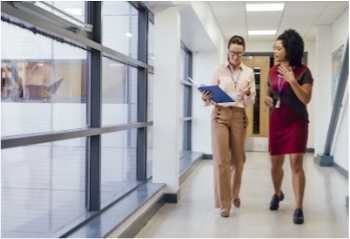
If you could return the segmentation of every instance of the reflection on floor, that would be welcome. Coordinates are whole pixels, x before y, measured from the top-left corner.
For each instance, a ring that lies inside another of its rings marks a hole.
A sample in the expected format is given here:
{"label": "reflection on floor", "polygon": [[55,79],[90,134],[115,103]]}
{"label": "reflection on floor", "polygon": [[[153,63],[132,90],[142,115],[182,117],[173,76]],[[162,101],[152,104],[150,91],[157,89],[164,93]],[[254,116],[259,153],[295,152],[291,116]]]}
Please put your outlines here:
{"label": "reflection on floor", "polygon": [[280,210],[271,212],[268,207],[273,191],[270,175],[270,162],[268,153],[248,152],[245,166],[241,192],[241,209],[233,209],[229,218],[220,217],[218,209],[214,209],[213,189],[212,160],[202,160],[194,171],[184,182],[181,186],[181,198],[178,204],[165,204],[148,222],[136,236],[138,238],[223,238],[322,238],[349,238],[349,228],[348,209],[346,205],[346,198],[348,194],[348,179],[342,175],[334,167],[320,167],[314,162],[313,155],[307,154],[305,158],[304,167],[306,178],[306,187],[304,205],[305,223],[301,225],[295,225],[292,221],[292,216],[294,209],[294,196],[292,188],[289,160],[286,159],[284,166],[285,177],[282,185],[285,196],[284,201],[280,203]]}

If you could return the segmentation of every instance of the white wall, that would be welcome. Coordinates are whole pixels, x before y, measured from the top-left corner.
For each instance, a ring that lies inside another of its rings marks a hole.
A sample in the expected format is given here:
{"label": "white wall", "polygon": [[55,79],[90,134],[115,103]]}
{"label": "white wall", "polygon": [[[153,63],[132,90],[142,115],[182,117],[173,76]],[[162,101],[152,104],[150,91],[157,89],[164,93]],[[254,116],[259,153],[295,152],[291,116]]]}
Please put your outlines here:
{"label": "white wall", "polygon": [[[349,163],[349,99],[348,101],[349,92],[348,83],[347,85],[344,98],[343,105],[340,116],[334,139],[334,143],[332,147],[331,154],[333,156],[334,162],[340,166],[344,169],[348,171]],[[342,45],[346,45],[348,39],[349,33],[349,12],[347,8],[341,16],[335,21],[331,27],[332,29],[332,36],[331,40],[332,44],[332,52]]]}
{"label": "white wall", "polygon": [[[315,155],[323,155],[328,132],[328,128],[333,107],[332,102],[332,53],[342,45],[346,45],[349,33],[349,23],[348,8],[343,10],[344,11],[332,25],[324,25],[318,26],[316,49],[317,55],[317,75],[315,83],[316,104],[315,111],[316,118],[315,137]],[[338,128],[336,130],[331,152],[331,156],[333,156],[334,162],[344,169],[348,170],[349,158],[349,149],[348,124],[349,120],[348,111],[348,100],[345,100],[343,105],[338,124]],[[345,93],[346,97],[348,97],[349,92],[347,86]]]}

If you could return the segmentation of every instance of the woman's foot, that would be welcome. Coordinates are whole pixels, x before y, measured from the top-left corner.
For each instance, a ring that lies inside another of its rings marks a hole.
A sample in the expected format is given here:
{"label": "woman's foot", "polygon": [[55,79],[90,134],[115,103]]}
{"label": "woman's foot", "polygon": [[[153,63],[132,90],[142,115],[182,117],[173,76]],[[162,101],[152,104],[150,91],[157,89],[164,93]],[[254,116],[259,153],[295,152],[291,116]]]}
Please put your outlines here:
{"label": "woman's foot", "polygon": [[278,197],[275,193],[273,196],[270,203],[270,210],[277,210],[279,207],[279,202],[282,201],[283,201],[284,197],[284,193],[281,191],[280,195]]}
{"label": "woman's foot", "polygon": [[223,217],[229,217],[230,213],[230,208],[222,208],[220,212],[220,215]]}
{"label": "woman's foot", "polygon": [[296,224],[303,224],[304,222],[304,215],[302,209],[298,208],[296,209],[295,209],[293,217],[293,222]]}
{"label": "woman's foot", "polygon": [[241,203],[240,198],[235,198],[237,199],[233,199],[233,205],[237,208],[239,208]]}

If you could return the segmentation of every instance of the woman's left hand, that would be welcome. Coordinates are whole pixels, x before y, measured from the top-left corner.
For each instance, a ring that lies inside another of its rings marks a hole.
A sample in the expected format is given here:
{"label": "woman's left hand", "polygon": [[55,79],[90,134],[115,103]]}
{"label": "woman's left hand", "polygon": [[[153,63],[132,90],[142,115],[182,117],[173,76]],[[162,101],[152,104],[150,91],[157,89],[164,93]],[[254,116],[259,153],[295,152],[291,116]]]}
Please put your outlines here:
{"label": "woman's left hand", "polygon": [[289,66],[288,68],[284,66],[280,66],[279,65],[278,72],[284,79],[286,81],[289,83],[293,82],[291,81],[296,81],[294,73],[292,69],[293,68]]}
{"label": "woman's left hand", "polygon": [[249,85],[245,88],[240,90],[241,92],[242,93],[247,96],[249,96],[251,92],[251,86]]}

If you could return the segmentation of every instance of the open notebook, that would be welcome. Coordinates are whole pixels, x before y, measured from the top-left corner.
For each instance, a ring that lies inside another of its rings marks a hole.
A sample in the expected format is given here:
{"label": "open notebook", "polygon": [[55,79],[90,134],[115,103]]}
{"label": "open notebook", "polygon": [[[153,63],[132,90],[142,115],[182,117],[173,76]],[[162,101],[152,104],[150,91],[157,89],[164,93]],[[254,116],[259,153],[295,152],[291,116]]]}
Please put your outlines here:
{"label": "open notebook", "polygon": [[213,94],[213,95],[211,98],[211,100],[217,103],[223,103],[234,102],[234,100],[225,92],[217,85],[209,85],[199,84],[193,80],[189,78],[188,78],[191,83],[198,88],[199,91],[207,91]]}

